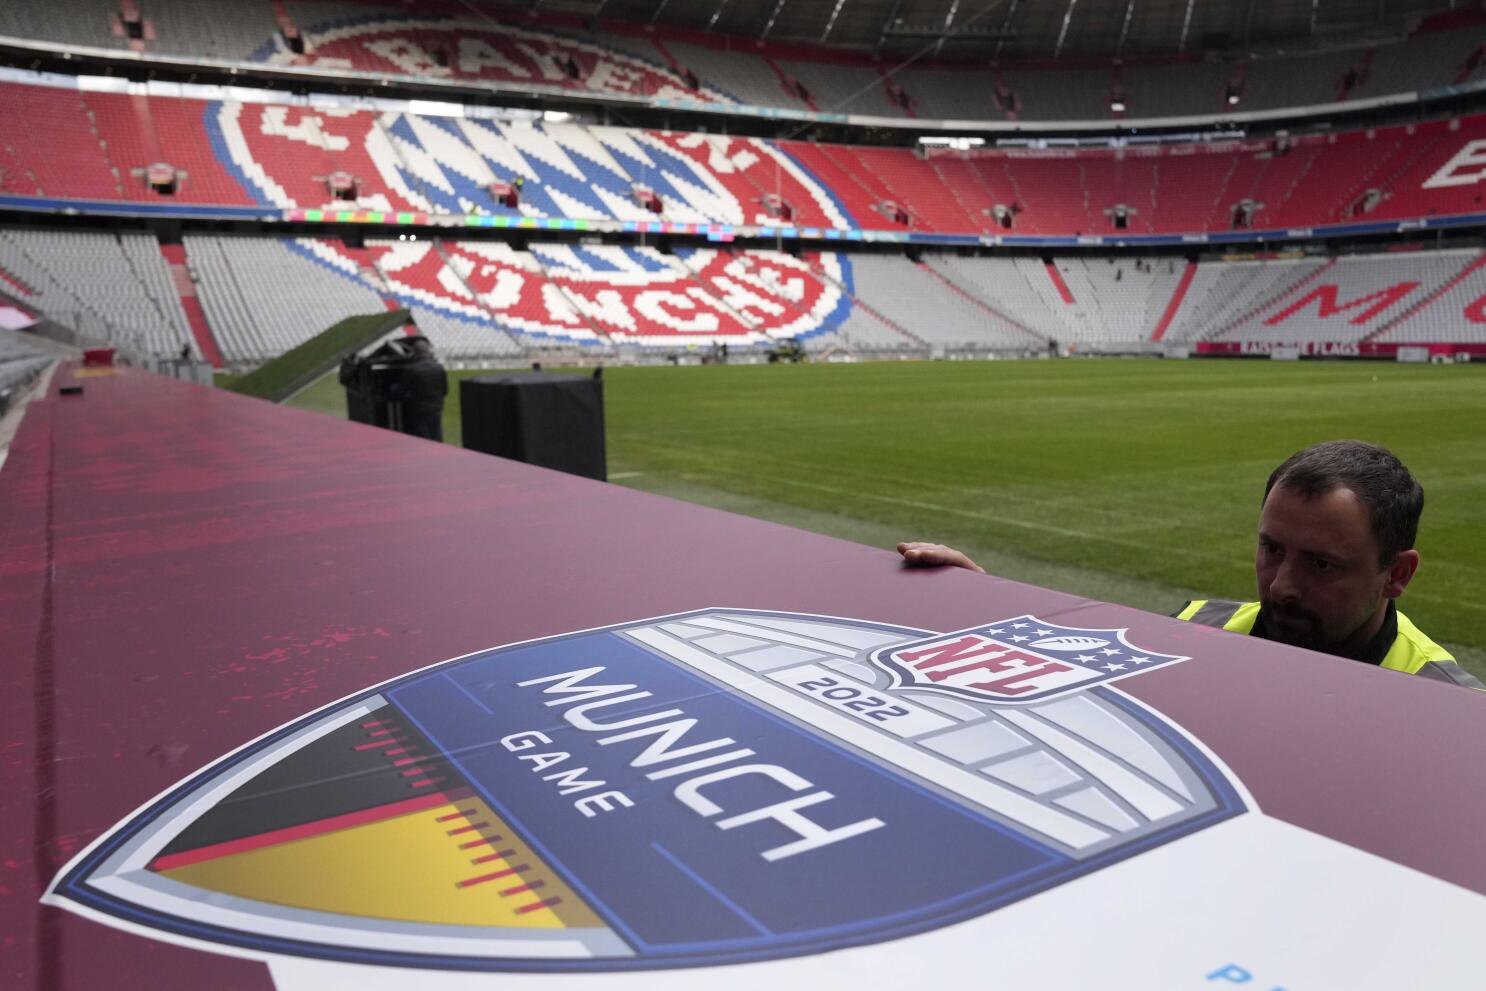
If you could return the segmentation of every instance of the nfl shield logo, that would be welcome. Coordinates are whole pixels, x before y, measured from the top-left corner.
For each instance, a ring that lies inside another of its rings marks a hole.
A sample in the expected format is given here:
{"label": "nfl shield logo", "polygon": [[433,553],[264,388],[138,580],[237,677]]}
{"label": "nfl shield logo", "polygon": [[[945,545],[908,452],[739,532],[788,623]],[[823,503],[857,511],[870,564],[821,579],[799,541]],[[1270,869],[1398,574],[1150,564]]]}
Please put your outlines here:
{"label": "nfl shield logo", "polygon": [[1139,649],[1125,640],[1125,630],[1076,628],[1047,622],[1029,614],[882,649],[872,653],[871,660],[889,674],[895,688],[911,688],[979,702],[1022,704],[1047,700],[1190,658]]}
{"label": "nfl shield logo", "polygon": [[[305,715],[236,750],[150,801],[80,853],[55,879],[46,899],[97,919],[191,946],[269,959],[296,957],[429,971],[594,972],[739,963],[815,953],[928,931],[995,910],[1244,812],[1245,802],[1226,770],[1159,714],[1107,687],[1025,705],[1184,658],[1137,651],[1116,632],[1072,629],[1025,616],[949,635],[864,620],[712,607],[492,648],[406,674]],[[911,852],[912,870],[864,870],[901,861]]]}

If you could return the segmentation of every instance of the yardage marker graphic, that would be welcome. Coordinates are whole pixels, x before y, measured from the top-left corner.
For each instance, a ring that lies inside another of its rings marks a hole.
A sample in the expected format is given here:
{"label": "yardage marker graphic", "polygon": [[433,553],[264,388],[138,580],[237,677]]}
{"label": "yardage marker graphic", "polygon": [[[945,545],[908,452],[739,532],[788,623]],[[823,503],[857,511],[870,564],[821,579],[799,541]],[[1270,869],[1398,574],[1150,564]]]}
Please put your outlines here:
{"label": "yardage marker graphic", "polygon": [[[55,879],[47,900],[148,935],[231,952],[463,970],[607,970],[704,965],[805,954],[923,931],[988,912],[1246,811],[1235,783],[1175,726],[1102,682],[1186,659],[1138,649],[1120,631],[1071,629],[1023,615],[947,635],[851,619],[715,608],[501,647],[435,665],[339,702],[247,745],[153,801],[88,848]],[[867,870],[863,865],[904,863],[912,870]]]}

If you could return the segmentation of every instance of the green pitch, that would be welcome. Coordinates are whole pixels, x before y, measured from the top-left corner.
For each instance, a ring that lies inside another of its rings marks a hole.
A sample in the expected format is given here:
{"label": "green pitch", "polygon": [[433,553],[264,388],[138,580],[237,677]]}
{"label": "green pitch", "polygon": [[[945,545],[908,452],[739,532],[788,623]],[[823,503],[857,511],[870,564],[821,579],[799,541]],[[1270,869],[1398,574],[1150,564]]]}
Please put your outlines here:
{"label": "green pitch", "polygon": [[[1425,563],[1402,603],[1412,618],[1483,677],[1486,668],[1486,367],[1323,362],[1107,360],[772,366],[615,368],[605,371],[610,475],[622,484],[886,547],[901,539],[935,540],[962,548],[994,574],[1168,613],[1192,596],[1252,598],[1254,533],[1264,480],[1284,456],[1321,439],[1354,437],[1385,444],[1408,464],[1427,490],[1419,546]],[[339,387],[329,378],[293,403],[344,415]],[[458,444],[457,387],[445,420],[450,440]]]}

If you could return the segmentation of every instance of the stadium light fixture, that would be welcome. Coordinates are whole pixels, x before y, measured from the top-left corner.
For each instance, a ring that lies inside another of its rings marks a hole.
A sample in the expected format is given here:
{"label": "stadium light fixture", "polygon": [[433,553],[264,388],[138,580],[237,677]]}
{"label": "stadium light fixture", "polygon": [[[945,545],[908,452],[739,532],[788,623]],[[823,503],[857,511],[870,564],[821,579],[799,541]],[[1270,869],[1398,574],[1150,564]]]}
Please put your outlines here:
{"label": "stadium light fixture", "polygon": [[439,101],[409,100],[409,113],[419,116],[456,117],[465,117],[463,106],[459,104]]}
{"label": "stadium light fixture", "polygon": [[573,115],[567,112],[552,110],[545,110],[542,115],[544,121],[550,123],[560,123],[572,120]]}
{"label": "stadium light fixture", "polygon": [[1227,97],[1227,104],[1230,106],[1236,106],[1240,101],[1240,97],[1238,93],[1234,92],[1230,92]]}
{"label": "stadium light fixture", "polygon": [[971,148],[983,146],[985,142],[984,138],[963,136],[921,136],[918,140],[919,144],[926,146],[939,146],[951,148],[957,150],[967,150]]}
{"label": "stadium light fixture", "polygon": [[1116,98],[1111,100],[1110,105],[1111,112],[1121,113],[1126,110],[1126,104],[1123,99]]}
{"label": "stadium light fixture", "polygon": [[75,78],[75,84],[78,90],[89,92],[116,93],[127,93],[130,85],[130,80],[120,77],[110,77],[83,75]]}

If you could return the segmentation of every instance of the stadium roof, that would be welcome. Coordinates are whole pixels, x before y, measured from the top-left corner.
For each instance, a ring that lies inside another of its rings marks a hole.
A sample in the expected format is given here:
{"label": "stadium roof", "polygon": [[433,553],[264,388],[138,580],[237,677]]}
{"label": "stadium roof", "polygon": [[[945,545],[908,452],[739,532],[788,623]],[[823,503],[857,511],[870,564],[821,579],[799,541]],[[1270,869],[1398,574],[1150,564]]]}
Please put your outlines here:
{"label": "stadium roof", "polygon": [[1311,48],[1359,40],[1403,37],[1422,17],[1455,9],[1455,0],[1088,0],[532,0],[538,8],[775,41],[804,42],[869,50],[893,57],[910,56],[926,49],[944,59],[1161,55],[1216,50]]}

